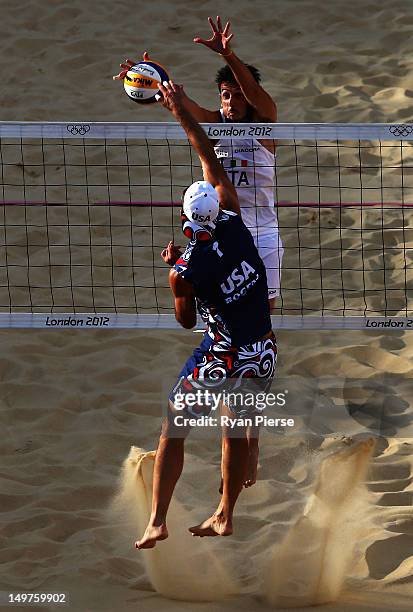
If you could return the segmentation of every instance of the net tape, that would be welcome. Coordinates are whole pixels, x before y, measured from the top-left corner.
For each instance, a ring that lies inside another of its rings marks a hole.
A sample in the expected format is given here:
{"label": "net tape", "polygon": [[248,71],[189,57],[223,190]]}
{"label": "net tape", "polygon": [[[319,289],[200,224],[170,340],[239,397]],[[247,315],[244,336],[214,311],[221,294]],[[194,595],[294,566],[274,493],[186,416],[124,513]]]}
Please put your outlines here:
{"label": "net tape", "polygon": [[[324,124],[320,123],[285,123],[269,124],[265,123],[243,124],[201,124],[209,137],[214,138],[226,139],[239,138],[256,138],[310,140],[373,140],[388,141],[403,140],[408,141],[413,140],[413,125],[405,124],[391,124],[373,123],[369,124],[355,123],[351,124],[337,123]],[[137,138],[186,140],[186,134],[179,124],[167,122],[150,122],[142,123],[120,122],[95,122],[74,121],[70,122],[0,122],[0,138],[42,138],[59,139],[63,138],[112,139]]]}
{"label": "net tape", "polygon": [[[48,123],[0,122],[1,158],[2,221],[0,225],[0,326],[50,327],[176,327],[166,269],[158,254],[172,236],[182,245],[177,209],[182,188],[200,176],[199,163],[179,125],[168,123],[114,123],[74,122]],[[413,126],[392,124],[210,124],[202,126],[210,137],[223,140],[261,138],[278,139],[278,147],[274,189],[285,252],[282,268],[282,290],[274,323],[277,328],[318,329],[411,328],[412,298],[413,229],[409,209],[413,204],[412,155]]]}

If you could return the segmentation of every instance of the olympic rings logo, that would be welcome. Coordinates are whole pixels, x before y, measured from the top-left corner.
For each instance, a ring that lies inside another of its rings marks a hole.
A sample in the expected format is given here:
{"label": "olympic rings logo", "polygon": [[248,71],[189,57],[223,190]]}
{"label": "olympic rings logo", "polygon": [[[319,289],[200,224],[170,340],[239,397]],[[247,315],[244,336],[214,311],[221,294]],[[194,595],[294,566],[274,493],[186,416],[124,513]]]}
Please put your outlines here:
{"label": "olympic rings logo", "polygon": [[409,135],[413,132],[413,126],[411,125],[396,125],[390,127],[389,130],[394,136],[400,136],[405,137]]}
{"label": "olympic rings logo", "polygon": [[71,125],[67,125],[67,131],[71,133],[73,135],[79,135],[83,136],[84,135],[90,131],[90,125],[84,124],[69,124]]}

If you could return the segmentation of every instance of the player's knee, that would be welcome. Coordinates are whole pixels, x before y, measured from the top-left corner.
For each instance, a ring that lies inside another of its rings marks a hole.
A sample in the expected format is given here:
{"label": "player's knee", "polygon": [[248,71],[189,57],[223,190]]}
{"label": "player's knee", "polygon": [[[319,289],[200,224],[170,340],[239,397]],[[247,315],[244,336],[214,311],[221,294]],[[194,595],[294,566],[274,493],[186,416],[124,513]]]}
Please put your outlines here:
{"label": "player's knee", "polygon": [[169,401],[167,409],[167,413],[162,422],[161,429],[161,434],[163,437],[174,438],[185,438],[188,434],[190,430],[190,427],[186,420],[182,418],[182,411],[178,411],[176,410],[172,401]]}
{"label": "player's knee", "polygon": [[221,407],[221,420],[222,436],[224,441],[230,438],[246,438],[247,434],[247,425],[244,421],[240,416],[236,414],[226,405],[222,404]]}
{"label": "player's knee", "polygon": [[174,418],[165,417],[162,422],[160,436],[166,438],[182,439],[186,438],[190,430],[189,426],[180,426],[176,423]]}
{"label": "player's knee", "polygon": [[233,451],[238,452],[248,453],[248,441],[246,437],[240,436],[233,436],[231,435],[227,437],[224,437],[223,442],[223,452],[229,452]]}

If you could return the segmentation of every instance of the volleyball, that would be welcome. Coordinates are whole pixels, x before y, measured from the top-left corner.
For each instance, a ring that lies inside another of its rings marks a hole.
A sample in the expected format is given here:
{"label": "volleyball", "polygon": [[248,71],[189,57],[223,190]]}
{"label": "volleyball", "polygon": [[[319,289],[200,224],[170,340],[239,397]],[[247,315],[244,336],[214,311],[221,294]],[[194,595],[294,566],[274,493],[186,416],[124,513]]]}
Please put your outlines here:
{"label": "volleyball", "polygon": [[140,62],[129,69],[124,78],[124,88],[129,98],[135,102],[143,104],[149,104],[157,101],[155,96],[160,92],[157,83],[162,83],[169,80],[169,76],[164,68],[156,62],[151,60]]}

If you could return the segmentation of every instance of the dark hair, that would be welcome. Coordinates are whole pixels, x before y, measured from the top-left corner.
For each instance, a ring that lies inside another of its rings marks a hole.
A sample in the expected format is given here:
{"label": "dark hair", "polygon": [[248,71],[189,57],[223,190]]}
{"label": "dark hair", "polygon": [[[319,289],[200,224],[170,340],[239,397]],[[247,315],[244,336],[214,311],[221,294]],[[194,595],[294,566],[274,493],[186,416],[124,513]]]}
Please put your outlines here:
{"label": "dark hair", "polygon": [[[217,72],[215,80],[220,92],[220,87],[223,82],[234,84],[238,84],[231,69],[227,64]],[[259,70],[255,67],[251,65],[244,64],[249,70],[257,83],[260,83],[261,77]]]}

